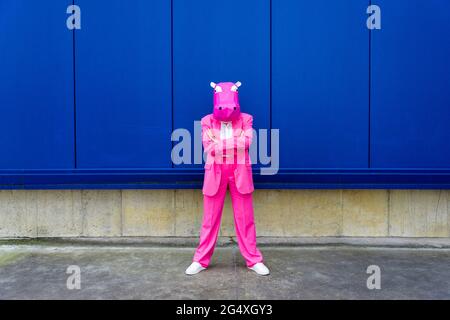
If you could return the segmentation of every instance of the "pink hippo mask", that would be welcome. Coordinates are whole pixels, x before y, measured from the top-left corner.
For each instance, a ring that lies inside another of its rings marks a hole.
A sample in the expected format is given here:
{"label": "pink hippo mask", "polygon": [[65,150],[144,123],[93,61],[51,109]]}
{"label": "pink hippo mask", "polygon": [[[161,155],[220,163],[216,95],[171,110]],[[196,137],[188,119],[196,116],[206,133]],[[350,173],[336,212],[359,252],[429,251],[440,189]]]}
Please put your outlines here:
{"label": "pink hippo mask", "polygon": [[238,95],[238,88],[242,85],[239,81],[235,83],[229,82],[222,82],[217,84],[213,82],[209,83],[214,90],[214,96],[213,100],[214,108],[213,115],[216,120],[223,121],[230,121],[234,120],[238,118],[240,114],[240,107]]}

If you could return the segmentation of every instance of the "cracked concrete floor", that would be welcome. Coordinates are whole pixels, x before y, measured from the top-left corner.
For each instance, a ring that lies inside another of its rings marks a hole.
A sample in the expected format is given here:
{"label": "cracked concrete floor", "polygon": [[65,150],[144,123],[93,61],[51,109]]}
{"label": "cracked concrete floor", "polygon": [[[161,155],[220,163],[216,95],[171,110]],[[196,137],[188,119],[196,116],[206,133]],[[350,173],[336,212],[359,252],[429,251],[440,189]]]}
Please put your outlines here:
{"label": "cracked concrete floor", "polygon": [[[112,246],[0,245],[0,299],[450,299],[450,249],[408,249],[345,247],[260,247],[271,270],[271,276],[261,277],[246,269],[237,247],[233,246],[217,248],[209,269],[195,276],[184,276],[184,270],[191,261],[194,248],[160,247]],[[368,265],[378,265],[381,270],[381,290],[369,290],[365,284],[370,275],[366,273]],[[65,272],[70,265],[80,266],[81,290],[68,290],[66,284],[69,275]]]}

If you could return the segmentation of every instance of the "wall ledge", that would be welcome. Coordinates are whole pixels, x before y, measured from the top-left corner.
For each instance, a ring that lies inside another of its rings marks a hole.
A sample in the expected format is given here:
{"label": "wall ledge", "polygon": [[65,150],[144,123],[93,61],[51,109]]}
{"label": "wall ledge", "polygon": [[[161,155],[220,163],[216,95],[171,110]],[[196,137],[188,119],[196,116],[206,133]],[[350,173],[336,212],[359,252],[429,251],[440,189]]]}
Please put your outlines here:
{"label": "wall ledge", "polygon": [[[131,168],[129,169],[66,169],[44,170],[0,170],[0,189],[198,189],[202,187],[203,173],[203,168],[187,168],[157,169]],[[280,169],[276,175],[260,175],[259,170],[256,166],[253,170],[256,189],[450,189],[450,169],[406,169],[402,168],[380,169],[360,169],[356,168],[338,169],[318,169],[314,168],[294,169]]]}
{"label": "wall ledge", "polygon": [[[258,237],[257,241],[259,247],[330,247],[341,246],[371,248],[379,248],[408,249],[415,248],[446,249],[450,249],[450,238],[420,238],[386,237]],[[87,237],[57,237],[53,238],[0,238],[0,246],[64,247],[75,247],[96,246],[108,248],[127,247],[140,247],[144,248],[153,247],[178,247],[195,248],[198,242],[198,237]],[[237,246],[236,237],[219,237],[217,244],[218,247]]]}

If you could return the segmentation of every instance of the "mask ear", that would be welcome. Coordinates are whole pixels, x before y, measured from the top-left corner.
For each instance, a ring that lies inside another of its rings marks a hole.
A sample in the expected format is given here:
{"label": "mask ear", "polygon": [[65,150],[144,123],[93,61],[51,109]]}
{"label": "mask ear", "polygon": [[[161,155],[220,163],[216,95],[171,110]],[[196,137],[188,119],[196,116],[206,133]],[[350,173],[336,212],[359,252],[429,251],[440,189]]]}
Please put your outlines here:
{"label": "mask ear", "polygon": [[214,89],[217,85],[216,83],[212,82],[210,82],[210,86]]}
{"label": "mask ear", "polygon": [[239,81],[238,80],[235,84],[238,88],[243,84]]}

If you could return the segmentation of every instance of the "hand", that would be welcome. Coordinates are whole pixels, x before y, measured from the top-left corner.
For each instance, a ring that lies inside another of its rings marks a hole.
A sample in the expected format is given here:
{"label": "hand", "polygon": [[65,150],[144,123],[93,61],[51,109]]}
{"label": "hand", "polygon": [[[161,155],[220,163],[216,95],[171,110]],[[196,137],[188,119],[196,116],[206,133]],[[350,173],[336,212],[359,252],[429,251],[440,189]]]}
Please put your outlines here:
{"label": "hand", "polygon": [[217,138],[214,135],[211,129],[208,129],[206,132],[206,133],[211,141],[215,142],[216,143],[218,142]]}

